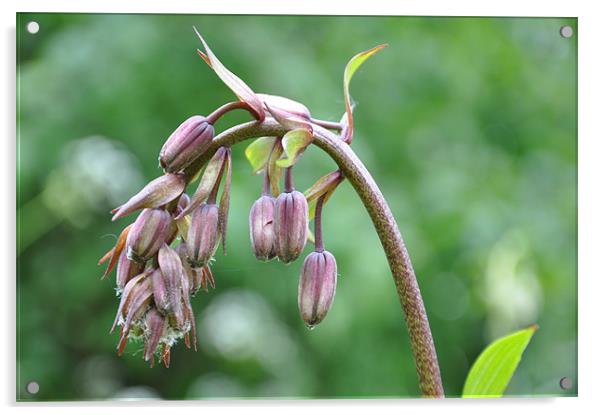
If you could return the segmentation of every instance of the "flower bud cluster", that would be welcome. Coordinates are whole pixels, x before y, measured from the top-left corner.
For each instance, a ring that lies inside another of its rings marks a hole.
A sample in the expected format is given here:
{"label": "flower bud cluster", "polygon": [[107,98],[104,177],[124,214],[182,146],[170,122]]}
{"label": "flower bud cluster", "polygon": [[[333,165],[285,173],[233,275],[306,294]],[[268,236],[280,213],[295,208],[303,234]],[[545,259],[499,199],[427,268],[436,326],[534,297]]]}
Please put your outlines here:
{"label": "flower bud cluster", "polygon": [[[184,193],[187,181],[183,170],[207,150],[213,137],[213,128],[204,117],[194,116],[185,121],[167,140],[160,153],[159,160],[165,171],[164,175],[152,181],[128,201],[113,211],[115,220],[141,209],[136,219],[122,231],[114,247],[98,263],[108,262],[105,278],[116,266],[116,284],[120,301],[112,329],[120,326],[118,353],[123,354],[129,340],[142,340],[144,344],[144,359],[154,364],[155,355],[168,367],[171,347],[182,337],[187,347],[196,347],[196,323],[190,299],[200,289],[207,291],[209,286],[216,287],[209,264],[225,229],[225,218],[229,201],[229,187],[231,163],[229,149],[219,149],[202,179],[203,188],[196,192],[192,199]],[[216,198],[221,179],[226,174],[226,185],[218,206]]]}
{"label": "flower bud cluster", "polygon": [[[232,167],[231,149],[224,147],[218,148],[207,163],[202,166],[214,141],[214,122],[227,108],[243,107],[228,104],[207,117],[195,115],[184,121],[167,139],[160,151],[159,164],[165,172],[162,176],[153,180],[125,203],[112,211],[114,221],[139,210],[136,220],[122,230],[114,247],[100,259],[99,264],[109,261],[104,278],[116,267],[116,284],[120,301],[111,332],[119,326],[118,354],[123,354],[129,340],[142,340],[144,344],[144,359],[153,365],[156,355],[168,367],[171,347],[182,337],[188,348],[196,347],[196,322],[190,299],[201,289],[207,291],[209,286],[216,288],[210,264],[220,243],[225,251],[227,217],[229,208]],[[287,264],[299,259],[309,237],[310,204],[318,198],[315,208],[315,251],[309,254],[303,262],[298,289],[298,304],[300,313],[307,326],[312,328],[324,319],[332,304],[336,290],[337,268],[335,257],[322,246],[321,207],[343,178],[339,171],[321,178],[305,195],[293,188],[292,167],[313,139],[312,120],[308,108],[287,98],[252,93],[244,84],[234,83],[241,91],[240,100],[262,120],[266,111],[289,132],[282,137],[263,137],[261,143],[273,145],[266,162],[263,195],[252,205],[249,217],[250,236],[253,253],[258,260],[267,261],[276,258]],[[199,168],[204,168],[195,192],[190,198],[184,191]],[[284,192],[280,192],[278,184],[282,168],[286,168]],[[215,65],[227,80],[235,79],[215,61]],[[211,55],[200,55],[211,61]]]}

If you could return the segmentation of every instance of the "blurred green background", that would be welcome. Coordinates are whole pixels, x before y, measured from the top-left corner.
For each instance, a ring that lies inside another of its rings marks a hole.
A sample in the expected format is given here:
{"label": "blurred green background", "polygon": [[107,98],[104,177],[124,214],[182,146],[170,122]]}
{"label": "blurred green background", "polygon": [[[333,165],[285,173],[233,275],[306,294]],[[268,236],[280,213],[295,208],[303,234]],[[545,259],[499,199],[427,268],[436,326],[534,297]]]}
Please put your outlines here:
{"label": "blurred green background", "polygon": [[[237,397],[400,397],[420,395],[403,316],[382,249],[365,210],[348,183],[343,184],[325,208],[325,243],[338,260],[340,278],[334,305],[325,321],[312,332],[304,327],[297,311],[297,285],[301,260],[287,267],[277,262],[257,263],[250,250],[247,211],[260,192],[261,178],[252,175],[241,145],[234,148],[234,173],[228,256],[218,253],[213,267],[218,287],[192,299],[198,321],[200,350],[196,353],[179,344],[173,348],[171,368],[148,368],[137,346],[131,344],[122,358],[115,356],[116,334],[108,334],[117,306],[113,279],[101,281],[97,259],[113,245],[117,233],[136,216],[112,223],[108,212],[160,173],[156,158],[164,140],[188,116],[207,113],[234,97],[194,51],[199,44],[191,29],[196,24],[220,59],[257,92],[284,95],[305,103],[317,118],[338,120],[343,112],[342,71],[351,55],[383,42],[390,47],[370,60],[355,77],[350,91],[357,102],[354,147],[379,184],[393,210],[413,260],[430,319],[447,395],[458,396],[471,363],[491,340],[532,323],[540,325],[507,391],[508,395],[576,395],[577,324],[576,319],[576,36],[567,40],[559,35],[560,25],[577,26],[577,19],[503,18],[240,16],[22,14],[18,16],[18,302],[17,393],[20,400],[53,400],[139,398],[187,399]],[[304,189],[335,166],[318,148],[308,150],[295,171],[298,188]],[[218,131],[249,118],[239,113],[228,115],[217,124]],[[38,381],[41,390],[35,397],[23,392],[26,382]],[[557,382],[566,375],[573,379],[573,389],[562,392]],[[39,34],[28,34],[24,25],[33,19],[41,24]]]}

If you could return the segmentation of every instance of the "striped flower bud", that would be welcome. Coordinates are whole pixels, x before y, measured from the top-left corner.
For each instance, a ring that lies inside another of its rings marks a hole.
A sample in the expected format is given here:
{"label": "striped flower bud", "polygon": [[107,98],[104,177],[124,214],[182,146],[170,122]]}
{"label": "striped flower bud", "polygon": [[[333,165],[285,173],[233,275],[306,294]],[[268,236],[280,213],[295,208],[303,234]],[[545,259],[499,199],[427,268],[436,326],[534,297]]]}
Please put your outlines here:
{"label": "striped flower bud", "polygon": [[131,198],[124,204],[110,211],[114,214],[112,222],[137,210],[145,208],[157,208],[170,202],[180,196],[185,189],[186,183],[184,176],[180,174],[172,174],[168,173],[148,183],[144,188]]}
{"label": "striped flower bud", "polygon": [[299,283],[298,296],[298,305],[302,318],[308,327],[312,328],[324,319],[332,304],[336,292],[337,274],[337,267],[335,258],[330,252],[326,251],[320,252],[313,252],[307,256],[303,264]]}
{"label": "striped flower bud", "polygon": [[145,338],[144,355],[144,359],[147,361],[151,360],[151,365],[154,363],[151,359],[153,359],[153,356],[160,342],[167,330],[168,324],[167,318],[162,315],[159,311],[152,307],[145,315],[145,330],[144,334]]}
{"label": "striped flower bud", "polygon": [[275,251],[277,256],[282,262],[287,263],[296,260],[304,248],[307,240],[308,220],[308,205],[305,196],[299,191],[294,190],[280,194],[275,202],[274,217]]}
{"label": "striped flower bud", "polygon": [[170,303],[169,294],[167,288],[167,284],[163,274],[159,268],[157,268],[150,273],[149,277],[153,293],[154,302],[156,306],[162,313],[167,314],[170,308]]}
{"label": "striped flower bud", "polygon": [[151,258],[158,252],[164,242],[173,235],[175,226],[170,215],[167,211],[159,209],[144,209],[139,215],[129,232],[126,244],[128,257],[132,260],[142,262]]}
{"label": "striped flower bud", "polygon": [[212,203],[203,203],[193,211],[191,221],[186,240],[186,244],[188,249],[188,257],[192,266],[196,268],[202,267],[208,263],[215,253],[220,239],[219,224],[219,210],[217,205]]}
{"label": "striped flower bud", "polygon": [[169,302],[170,310],[173,314],[178,328],[182,328],[184,321],[184,312],[182,306],[182,296],[183,292],[182,285],[182,276],[184,271],[182,265],[179,255],[172,248],[164,243],[159,251],[158,260],[159,266],[164,278],[167,295]]}
{"label": "striped flower bud", "polygon": [[263,195],[252,205],[249,217],[250,236],[253,252],[257,259],[264,261],[270,260],[275,257],[275,250],[274,243],[275,239],[273,226],[274,214],[274,207],[275,201],[273,197],[267,195]]}
{"label": "striped flower bud", "polygon": [[143,272],[144,267],[144,263],[137,262],[129,260],[125,251],[123,251],[120,256],[117,264],[116,279],[116,284],[119,290],[123,290],[127,283],[134,277],[138,275]]}
{"label": "striped flower bud", "polygon": [[186,167],[202,154],[209,146],[214,135],[214,129],[205,117],[196,115],[189,118],[185,121],[172,133],[163,146],[160,152],[159,161],[162,168],[168,172],[176,172],[180,171]]}

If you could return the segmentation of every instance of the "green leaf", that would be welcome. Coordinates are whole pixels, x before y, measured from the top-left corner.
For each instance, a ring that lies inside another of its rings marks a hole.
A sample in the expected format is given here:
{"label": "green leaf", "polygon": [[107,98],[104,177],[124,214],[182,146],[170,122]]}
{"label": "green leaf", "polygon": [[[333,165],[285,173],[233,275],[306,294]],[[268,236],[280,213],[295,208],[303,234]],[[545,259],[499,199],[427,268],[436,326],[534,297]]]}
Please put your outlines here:
{"label": "green leaf", "polygon": [[273,148],[276,137],[260,137],[247,146],[245,150],[245,155],[252,167],[255,174],[261,172],[266,166],[269,159],[272,148]]}
{"label": "green leaf", "polygon": [[240,100],[247,103],[254,111],[259,121],[263,121],[265,117],[265,112],[263,107],[263,103],[257,95],[253,92],[249,86],[225,67],[214,54],[196,28],[193,26],[194,31],[201,41],[207,54],[197,49],[198,53],[203,59],[214,71],[218,76],[235,94]]}
{"label": "green leaf", "polygon": [[354,129],[351,98],[349,91],[349,84],[354,74],[357,70],[367,59],[387,46],[386,44],[382,44],[360,53],[351,58],[347,64],[344,71],[344,90],[345,108],[346,110],[348,127],[345,131],[345,137],[342,138],[346,142],[350,142],[353,136],[353,127]]}
{"label": "green leaf", "polygon": [[311,187],[304,192],[304,194],[308,202],[310,202],[318,198],[327,192],[333,190],[341,183],[344,177],[339,169],[335,171],[327,174],[318,179]]}
{"label": "green leaf", "polygon": [[276,197],[280,194],[280,188],[279,184],[283,169],[276,164],[283,152],[281,140],[279,140],[275,143],[273,151],[267,166],[269,178],[271,186],[272,195]]}
{"label": "green leaf", "polygon": [[[308,200],[308,221],[310,221],[314,219],[317,202],[319,198],[313,198],[315,199]],[[324,200],[323,201],[323,205],[325,205],[332,195],[336,189],[336,187],[330,189],[323,193]]]}
{"label": "green leaf", "polygon": [[513,375],[521,359],[523,353],[535,331],[538,329],[537,324],[499,339],[490,344],[479,356],[470,370],[465,383],[463,391],[463,397],[501,397]]}
{"label": "green leaf", "polygon": [[301,128],[293,130],[287,132],[282,139],[282,144],[284,151],[284,158],[278,160],[276,164],[280,167],[290,167],[295,164],[298,159],[313,139],[312,133],[305,129]]}
{"label": "green leaf", "polygon": [[224,172],[226,178],[220,201],[218,214],[223,252],[225,256],[227,252],[226,245],[226,239],[228,215],[230,203],[231,186],[232,176],[232,171],[231,150],[228,148],[226,160],[225,159]]}

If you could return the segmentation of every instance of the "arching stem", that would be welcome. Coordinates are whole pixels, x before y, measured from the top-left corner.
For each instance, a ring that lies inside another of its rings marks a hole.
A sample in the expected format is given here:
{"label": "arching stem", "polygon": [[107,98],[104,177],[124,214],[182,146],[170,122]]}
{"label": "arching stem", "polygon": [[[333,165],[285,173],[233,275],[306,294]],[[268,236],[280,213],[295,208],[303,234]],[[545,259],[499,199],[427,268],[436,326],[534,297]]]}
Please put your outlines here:
{"label": "arching stem", "polygon": [[[353,186],[370,216],[385,252],[404,313],[413,353],[421,391],[425,397],[445,397],[441,380],[437,357],[433,340],[422,297],[409,255],[393,215],[383,195],[369,172],[351,148],[336,135],[320,126],[313,123],[314,143],[328,154],[335,161],[346,178]],[[247,139],[265,136],[281,136],[286,133],[286,129],[274,120],[268,118],[261,123],[251,122],[232,127],[215,137],[211,146],[186,172],[187,177],[192,177],[210,158],[220,146],[229,146]]]}
{"label": "arching stem", "polygon": [[233,110],[239,109],[243,109],[247,111],[255,118],[255,112],[251,108],[246,102],[238,101],[233,102],[227,103],[216,109],[211,114],[207,116],[207,121],[213,125],[220,118],[227,113]]}

